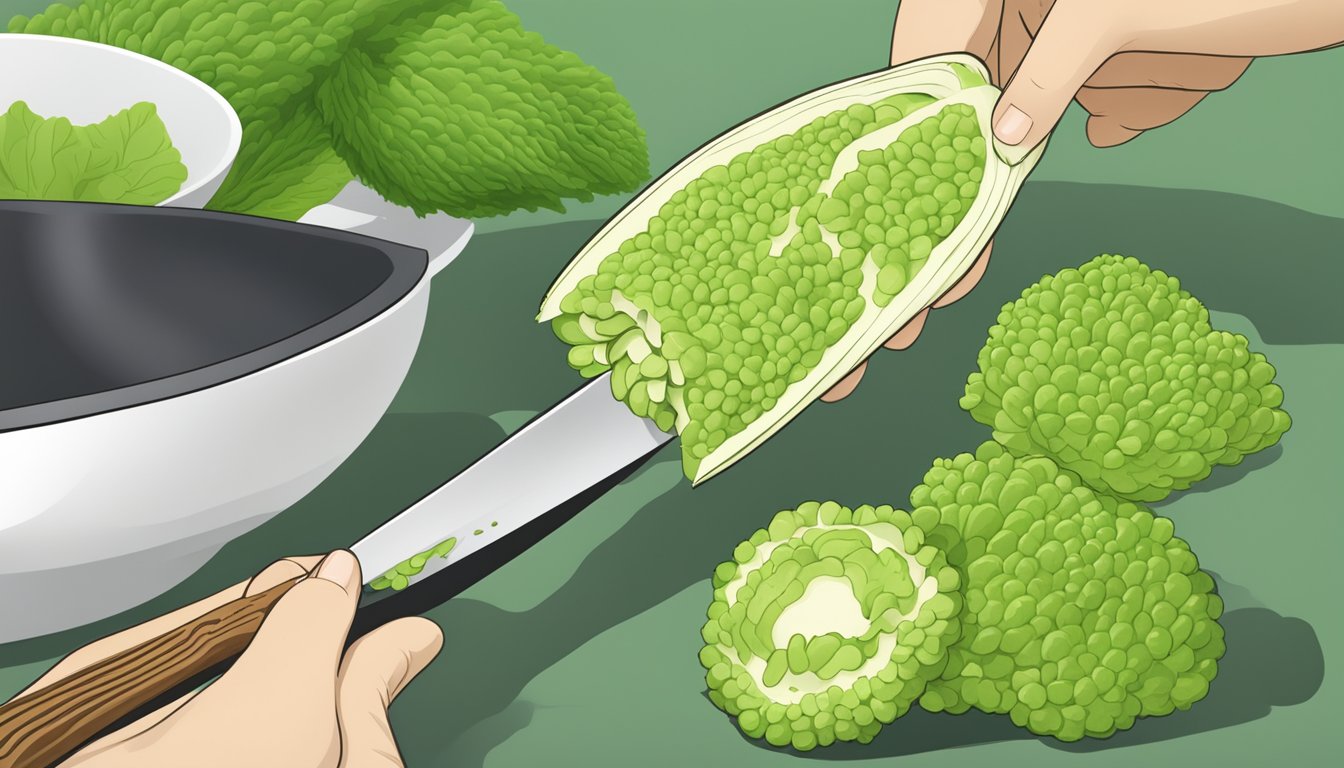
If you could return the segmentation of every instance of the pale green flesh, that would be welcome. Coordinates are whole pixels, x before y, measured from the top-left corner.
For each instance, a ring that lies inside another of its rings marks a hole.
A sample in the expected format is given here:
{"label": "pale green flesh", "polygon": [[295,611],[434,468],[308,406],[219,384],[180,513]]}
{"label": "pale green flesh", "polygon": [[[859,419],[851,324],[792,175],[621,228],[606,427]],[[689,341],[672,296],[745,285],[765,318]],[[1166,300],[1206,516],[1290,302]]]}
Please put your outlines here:
{"label": "pale green flesh", "polygon": [[[872,628],[872,623],[855,593],[856,585],[846,576],[819,576],[808,581],[801,596],[784,606],[769,628],[774,651],[788,653],[791,643],[811,646],[814,639],[824,635],[836,635],[847,641],[865,636]],[[791,666],[788,671],[771,679],[768,656],[752,655],[742,659],[741,649],[719,644],[720,651],[738,659],[759,688],[774,701],[797,704],[808,694],[820,692],[835,686],[848,689],[860,678],[872,678],[888,665],[899,637],[894,631],[878,631],[874,651],[862,654],[861,665],[841,670],[814,662],[805,669]],[[866,548],[875,553],[890,551],[902,559],[906,576],[887,579],[888,584],[906,582],[916,591],[899,617],[900,621],[913,620],[938,588],[936,580],[927,577],[925,568],[906,552],[898,530],[888,524],[878,523],[864,526],[821,524],[799,528],[787,541],[769,541],[758,547],[753,557],[741,565],[735,578],[724,587],[725,598],[730,605],[738,602],[742,590],[768,561],[778,560],[777,548],[828,531],[861,532],[866,538]]]}
{"label": "pale green flesh", "polygon": [[665,429],[679,428],[687,471],[777,404],[787,388],[803,380],[848,333],[870,304],[882,308],[911,281],[970,208],[983,177],[986,149],[974,106],[949,104],[896,132],[881,130],[936,102],[923,94],[903,94],[822,115],[795,132],[763,143],[723,165],[713,166],[669,199],[641,233],[629,238],[559,303],[563,313],[553,321],[559,336],[574,345],[569,362],[590,377],[612,368],[614,394]]}

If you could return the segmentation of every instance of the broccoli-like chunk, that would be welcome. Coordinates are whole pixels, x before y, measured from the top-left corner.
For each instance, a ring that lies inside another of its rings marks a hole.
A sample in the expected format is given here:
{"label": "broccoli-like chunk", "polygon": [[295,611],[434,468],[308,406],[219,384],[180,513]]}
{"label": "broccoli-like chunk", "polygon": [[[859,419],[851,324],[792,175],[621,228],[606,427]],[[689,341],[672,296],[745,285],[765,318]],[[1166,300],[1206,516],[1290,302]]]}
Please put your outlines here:
{"label": "broccoli-like chunk", "polygon": [[948,644],[958,639],[959,576],[940,551],[924,542],[928,533],[907,514],[884,506],[849,509],[833,502],[810,502],[776,515],[769,525],[735,548],[732,560],[719,565],[713,576],[714,596],[702,634],[705,644],[700,654],[712,703],[733,717],[744,732],[778,746],[790,745],[803,751],[841,741],[869,742],[883,727],[905,713],[924,690],[926,682],[941,673]]}
{"label": "broccoli-like chunk", "polygon": [[1068,741],[1109,735],[1132,726],[1136,719],[1188,709],[1207,694],[1225,649],[1219,618],[1224,607],[1213,582],[1169,521],[1134,503],[1096,492],[1046,457],[1018,458],[991,440],[972,453],[937,461],[910,495],[912,511],[812,502],[779,514],[716,569],[700,657],[713,703],[733,717],[746,735],[804,751],[842,741],[868,742],[915,703],[929,711],[1002,713],[1034,733]]}
{"label": "broccoli-like chunk", "polygon": [[919,699],[926,710],[959,713],[973,707],[991,713],[1008,713],[1016,724],[1065,741],[1106,736],[1132,726],[1136,718],[1183,711],[1206,695],[1226,646],[1218,620],[1223,606],[1211,577],[1202,570],[1186,542],[1173,536],[1173,524],[1136,504],[1095,492],[1045,457],[1017,458],[992,441],[975,452],[937,461],[911,495],[912,519],[962,573],[962,638],[951,648],[945,670]]}
{"label": "broccoli-like chunk", "polygon": [[979,370],[970,375],[961,404],[976,420],[993,428],[993,438],[1018,455],[1043,454],[1081,476],[1089,486],[1131,500],[1153,502],[1205,478],[1215,465],[1231,465],[1277,442],[1290,425],[1273,367],[1262,354],[1249,351],[1246,337],[1211,329],[1208,310],[1172,277],[1125,256],[1103,255],[1080,267],[1043,278],[1003,308],[978,356]]}

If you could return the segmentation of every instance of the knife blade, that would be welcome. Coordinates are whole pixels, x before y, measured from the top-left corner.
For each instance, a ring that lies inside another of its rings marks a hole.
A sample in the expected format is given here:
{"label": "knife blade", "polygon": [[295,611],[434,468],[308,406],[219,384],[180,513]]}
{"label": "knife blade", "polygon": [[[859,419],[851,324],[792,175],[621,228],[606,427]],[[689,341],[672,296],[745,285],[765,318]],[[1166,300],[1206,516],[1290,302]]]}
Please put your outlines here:
{"label": "knife blade", "polygon": [[[454,594],[527,548],[623,473],[672,439],[651,421],[635,415],[611,395],[609,373],[596,378],[529,422],[468,467],[360,539],[352,548],[361,565],[365,585],[360,614],[368,618],[398,601],[382,599],[395,590],[371,590],[368,585],[387,570],[451,537],[459,541],[444,557],[430,557],[420,572],[408,577],[403,587],[462,563]],[[266,590],[230,601],[187,623],[77,671],[39,691],[0,705],[0,768],[31,768],[50,766],[100,734],[130,722],[221,673],[245,648],[271,609],[302,577],[297,577]],[[443,600],[427,585],[425,598]],[[487,550],[496,557],[478,556]]]}
{"label": "knife blade", "polygon": [[594,379],[528,423],[468,467],[363,537],[350,548],[359,561],[366,586],[397,566],[451,538],[457,541],[444,556],[428,556],[418,574],[403,570],[406,586],[425,579],[500,541],[610,477],[670,441],[674,435],[660,431],[652,421],[635,415],[611,394],[609,371]]}

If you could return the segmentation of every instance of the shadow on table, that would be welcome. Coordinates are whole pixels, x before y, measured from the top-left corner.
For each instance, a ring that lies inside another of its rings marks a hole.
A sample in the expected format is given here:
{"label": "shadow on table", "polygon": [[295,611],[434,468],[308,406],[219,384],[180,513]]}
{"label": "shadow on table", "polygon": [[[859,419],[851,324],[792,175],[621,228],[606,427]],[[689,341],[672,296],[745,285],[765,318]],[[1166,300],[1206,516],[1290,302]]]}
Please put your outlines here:
{"label": "shadow on table", "polygon": [[1183,498],[1190,495],[1211,492],[1233,484],[1255,471],[1265,468],[1282,458],[1283,452],[1282,444],[1278,443],[1246,458],[1236,465],[1214,467],[1209,476],[1184,491],[1176,491],[1163,500],[1147,504],[1150,508],[1157,509],[1177,503]]}

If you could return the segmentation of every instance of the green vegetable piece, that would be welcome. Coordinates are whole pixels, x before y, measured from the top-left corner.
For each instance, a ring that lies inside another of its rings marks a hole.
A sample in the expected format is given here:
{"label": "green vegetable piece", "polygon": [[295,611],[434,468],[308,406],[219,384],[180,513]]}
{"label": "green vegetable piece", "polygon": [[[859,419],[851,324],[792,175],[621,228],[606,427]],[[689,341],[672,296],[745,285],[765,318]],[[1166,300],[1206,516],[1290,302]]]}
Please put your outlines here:
{"label": "green vegetable piece", "polygon": [[[706,642],[700,653],[711,702],[736,717],[739,727],[750,736],[807,750],[841,741],[869,742],[883,726],[905,713],[945,664],[947,649],[960,635],[958,579],[942,551],[926,546],[908,554],[905,541],[926,539],[934,530],[918,527],[908,514],[886,507],[847,509],[834,503],[811,503],[777,514],[770,524],[734,549],[734,560],[719,565],[714,574],[714,598],[701,633]],[[897,592],[909,594],[903,622],[864,619],[900,602]],[[907,555],[927,564],[922,583],[916,585],[905,559]],[[850,634],[861,625],[828,626],[840,614],[867,626],[859,638]],[[790,632],[784,648],[775,647],[773,638],[786,626]],[[757,557],[767,543],[773,546],[768,557]],[[832,527],[852,522],[862,525],[860,529]]]}
{"label": "green vegetable piece", "polygon": [[[628,351],[633,365],[612,371],[611,392],[634,412],[680,433],[684,472],[697,484],[749,453],[881,344],[873,328],[901,327],[951,287],[942,282],[968,269],[1036,157],[1008,167],[983,141],[998,90],[958,71],[976,72],[976,63],[955,57],[921,63],[831,88],[824,98],[803,98],[730,131],[673,169],[593,238],[552,286],[539,313],[565,342],[578,346],[573,328],[599,327],[599,308],[620,307],[640,320],[609,347],[612,362]],[[602,356],[570,355],[570,365],[585,375],[601,375]],[[976,205],[985,215],[967,218]],[[992,183],[980,188],[992,167]]]}
{"label": "green vegetable piece", "polygon": [[[965,569],[962,641],[949,651],[952,661],[938,680],[931,681],[920,703],[931,710],[958,713],[972,709],[1007,714],[1033,732],[1066,741],[1106,736],[1131,727],[1137,718],[1164,715],[1191,705],[1206,693],[1225,648],[1219,620],[1223,605],[1185,542],[1170,535],[1170,522],[1135,504],[1093,491],[1047,457],[1018,458],[997,443],[987,442],[972,454],[937,460],[910,496],[913,519],[925,521],[935,530],[928,543],[954,554],[949,565]],[[1020,518],[1029,534],[1003,556],[976,555],[976,549],[963,546],[964,526],[985,497],[994,498],[1006,533]],[[1192,683],[1178,694],[1169,685],[1172,664],[1192,671]],[[1160,619],[1191,628],[1183,639],[1153,623]],[[1020,485],[1013,495],[995,491],[1013,483]]]}
{"label": "green vegetable piece", "polygon": [[91,125],[77,126],[64,117],[43,118],[32,112],[24,101],[16,101],[0,117],[0,198],[108,202],[155,206],[178,192],[187,178],[187,170],[152,102],[140,102]]}
{"label": "green vegetable piece", "polygon": [[969,376],[962,404],[976,420],[993,428],[995,439],[1019,455],[1044,454],[1080,476],[1089,486],[1122,498],[1153,503],[1206,477],[1216,465],[1233,465],[1277,442],[1291,425],[1273,367],[1241,336],[1212,329],[1208,310],[1173,278],[1130,257],[1102,255],[1076,269],[1066,269],[1027,288],[1018,300],[1003,309],[978,357],[979,370]]}

